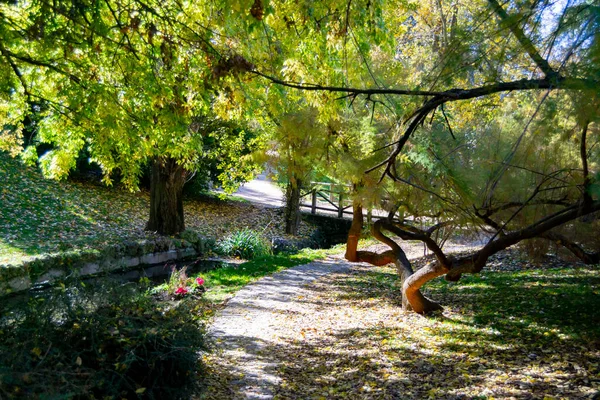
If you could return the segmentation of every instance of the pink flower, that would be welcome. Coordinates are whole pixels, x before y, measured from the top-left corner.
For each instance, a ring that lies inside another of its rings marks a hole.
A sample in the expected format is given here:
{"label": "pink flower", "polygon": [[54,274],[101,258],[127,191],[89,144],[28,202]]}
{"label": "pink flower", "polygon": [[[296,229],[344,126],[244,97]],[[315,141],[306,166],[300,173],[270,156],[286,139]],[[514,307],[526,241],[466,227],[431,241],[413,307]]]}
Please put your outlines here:
{"label": "pink flower", "polygon": [[197,277],[196,279],[196,283],[201,286],[202,285],[205,283],[204,279],[201,277]]}
{"label": "pink flower", "polygon": [[187,288],[183,287],[178,287],[175,292],[175,294],[180,295],[184,295],[188,293],[188,292]]}

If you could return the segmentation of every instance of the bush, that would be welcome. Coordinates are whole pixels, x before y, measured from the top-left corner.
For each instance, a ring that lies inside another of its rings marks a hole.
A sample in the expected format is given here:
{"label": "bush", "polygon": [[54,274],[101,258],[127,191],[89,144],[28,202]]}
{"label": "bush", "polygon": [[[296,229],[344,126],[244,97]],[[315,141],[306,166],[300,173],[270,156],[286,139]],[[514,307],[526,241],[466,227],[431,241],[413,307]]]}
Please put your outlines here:
{"label": "bush", "polygon": [[109,285],[65,288],[25,299],[18,299],[10,306],[4,303],[0,307],[0,398],[129,398],[167,399],[184,397],[187,390],[192,389],[201,369],[198,353],[204,346],[204,333],[195,317],[194,302],[181,301],[175,306],[157,302],[150,295],[136,293],[134,285],[113,284]]}
{"label": "bush", "polygon": [[246,259],[251,259],[272,254],[270,242],[259,233],[249,229],[244,229],[229,235],[217,244],[217,252],[224,255]]}

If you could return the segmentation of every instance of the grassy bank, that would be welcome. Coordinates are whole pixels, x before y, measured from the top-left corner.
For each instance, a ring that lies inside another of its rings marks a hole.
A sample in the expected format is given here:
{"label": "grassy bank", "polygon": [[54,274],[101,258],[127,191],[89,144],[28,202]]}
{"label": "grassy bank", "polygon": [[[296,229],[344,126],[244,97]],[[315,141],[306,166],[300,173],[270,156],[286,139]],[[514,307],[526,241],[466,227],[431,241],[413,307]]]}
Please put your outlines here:
{"label": "grassy bank", "polygon": [[[157,236],[144,231],[149,205],[149,198],[146,192],[133,193],[117,188],[110,188],[86,183],[65,181],[61,182],[44,179],[37,169],[24,166],[20,161],[0,152],[0,177],[2,184],[0,191],[0,266],[17,265],[43,256],[73,251],[95,249],[102,250],[108,246],[130,241],[152,240]],[[246,227],[264,231],[266,237],[283,236],[282,212],[277,209],[262,209],[247,203],[227,200],[223,201],[213,197],[209,198],[187,198],[184,203],[186,227],[205,236],[219,238],[226,234]],[[302,232],[308,233],[313,229],[304,223]]]}

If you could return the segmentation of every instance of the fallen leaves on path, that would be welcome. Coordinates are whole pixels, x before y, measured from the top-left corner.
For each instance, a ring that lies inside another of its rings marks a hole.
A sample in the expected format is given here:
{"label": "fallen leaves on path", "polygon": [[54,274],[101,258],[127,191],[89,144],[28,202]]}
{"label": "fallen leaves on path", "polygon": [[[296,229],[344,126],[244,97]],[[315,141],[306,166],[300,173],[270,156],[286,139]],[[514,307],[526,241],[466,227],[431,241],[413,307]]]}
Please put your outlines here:
{"label": "fallen leaves on path", "polygon": [[[519,262],[516,252],[498,258],[508,264],[508,272],[498,263],[495,270],[451,285],[440,280],[428,285],[427,294],[447,307],[444,312],[433,317],[425,317],[400,311],[400,294],[395,286],[396,277],[392,268],[378,268],[356,265],[351,272],[327,276],[308,286],[310,293],[297,298],[304,311],[279,314],[271,342],[260,345],[260,351],[250,355],[264,363],[274,363],[273,372],[280,380],[273,392],[276,399],[450,399],[486,398],[529,399],[596,399],[600,381],[599,300],[600,272],[598,268],[536,269],[513,272],[514,264]],[[214,356],[211,361],[213,382],[220,382],[220,386],[210,386],[206,398],[245,398],[242,393],[231,393],[236,381],[245,377],[235,375],[235,360],[219,360]]]}

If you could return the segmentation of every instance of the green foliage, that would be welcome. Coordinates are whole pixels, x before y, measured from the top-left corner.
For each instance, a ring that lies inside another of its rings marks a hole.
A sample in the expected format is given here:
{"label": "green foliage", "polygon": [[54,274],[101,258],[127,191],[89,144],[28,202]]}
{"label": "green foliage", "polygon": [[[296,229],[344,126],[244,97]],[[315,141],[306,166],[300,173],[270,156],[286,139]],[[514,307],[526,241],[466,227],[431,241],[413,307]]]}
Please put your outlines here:
{"label": "green foliage", "polygon": [[232,265],[204,272],[202,275],[206,280],[206,290],[205,299],[209,302],[220,304],[225,299],[244,286],[267,275],[280,271],[280,270],[311,262],[319,258],[323,258],[329,254],[339,253],[343,250],[339,247],[328,250],[322,250],[304,249],[294,254],[284,254],[270,255],[257,258],[238,265]]}
{"label": "green foliage", "polygon": [[216,250],[221,254],[234,257],[238,257],[244,259],[252,259],[266,256],[272,253],[270,242],[260,233],[250,229],[242,229],[229,235],[218,242]]}
{"label": "green foliage", "polygon": [[204,293],[204,278],[200,277],[192,278],[187,275],[187,267],[177,269],[176,266],[172,266],[169,278],[164,287],[169,295],[182,297],[188,295],[196,295]]}
{"label": "green foliage", "polygon": [[56,398],[131,398],[142,397],[151,399],[183,397],[192,388],[202,368],[197,352],[204,348],[203,328],[198,322],[194,303],[182,301],[175,305],[157,303],[151,296],[139,293],[133,286],[106,281],[103,285],[83,285],[63,286],[48,292],[32,295],[27,299],[18,298],[2,302],[0,317],[0,393],[7,398],[31,398],[41,396]]}
{"label": "green foliage", "polygon": [[82,149],[88,149],[91,159],[103,169],[105,182],[110,184],[116,174],[129,189],[137,188],[144,164],[158,156],[175,159],[189,171],[210,169],[227,189],[247,179],[255,168],[248,155],[258,143],[254,131],[217,117],[210,107],[218,96],[214,70],[226,51],[212,37],[222,20],[210,12],[214,5],[207,3],[184,4],[176,1],[135,2],[125,5],[117,1],[73,3],[67,0],[49,3],[37,0],[32,2],[12,2],[0,4],[0,31],[3,37],[2,58],[9,62],[0,67],[0,129],[0,148],[16,154],[25,147],[26,158],[32,160],[39,142],[50,144],[52,149],[42,154],[40,165],[47,176],[60,179],[68,175]]}

